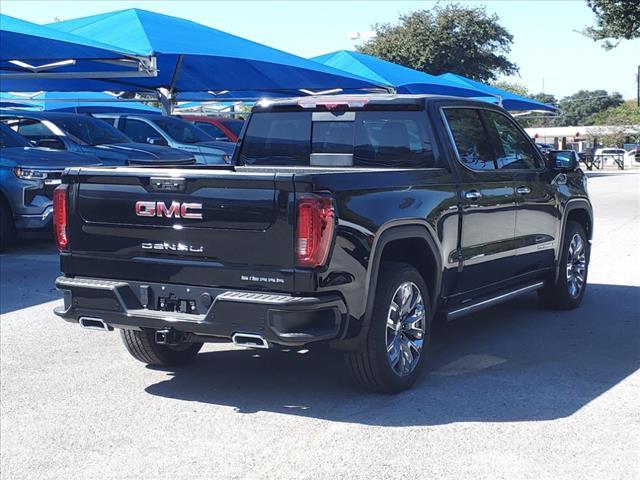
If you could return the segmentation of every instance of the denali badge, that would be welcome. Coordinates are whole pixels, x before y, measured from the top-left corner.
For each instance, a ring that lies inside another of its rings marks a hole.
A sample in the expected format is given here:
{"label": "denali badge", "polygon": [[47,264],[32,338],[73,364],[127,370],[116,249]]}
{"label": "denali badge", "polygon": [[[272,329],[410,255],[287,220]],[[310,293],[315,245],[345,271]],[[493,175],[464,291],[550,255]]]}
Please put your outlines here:
{"label": "denali badge", "polygon": [[169,218],[173,217],[177,218],[194,219],[202,219],[203,217],[201,211],[202,207],[202,203],[181,203],[173,200],[168,208],[164,202],[137,201],[135,205],[135,212],[137,216],[146,217],[165,217]]}
{"label": "denali badge", "polygon": [[189,245],[181,243],[161,242],[156,243],[150,242],[146,242],[141,244],[141,248],[146,250],[169,251],[199,253],[203,253],[203,246],[197,246]]}

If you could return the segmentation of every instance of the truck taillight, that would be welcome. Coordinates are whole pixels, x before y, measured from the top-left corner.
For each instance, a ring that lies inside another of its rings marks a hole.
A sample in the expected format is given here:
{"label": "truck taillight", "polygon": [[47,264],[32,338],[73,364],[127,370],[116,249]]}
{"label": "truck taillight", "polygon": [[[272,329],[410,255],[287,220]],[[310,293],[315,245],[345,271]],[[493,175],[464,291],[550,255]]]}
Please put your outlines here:
{"label": "truck taillight", "polygon": [[335,214],[332,199],[313,195],[304,195],[297,200],[296,254],[297,265],[304,267],[317,267],[326,263],[332,241],[335,225]]}
{"label": "truck taillight", "polygon": [[64,250],[68,248],[67,225],[67,184],[63,184],[54,189],[54,214],[53,221],[55,234],[57,245],[60,250]]}

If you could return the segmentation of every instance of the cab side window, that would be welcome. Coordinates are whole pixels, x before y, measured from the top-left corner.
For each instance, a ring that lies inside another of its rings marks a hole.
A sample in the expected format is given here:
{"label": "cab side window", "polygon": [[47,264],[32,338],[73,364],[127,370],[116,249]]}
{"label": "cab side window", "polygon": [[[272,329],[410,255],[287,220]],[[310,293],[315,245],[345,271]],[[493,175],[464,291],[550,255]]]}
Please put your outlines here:
{"label": "cab side window", "polygon": [[494,111],[485,110],[484,113],[487,125],[487,127],[495,140],[496,146],[496,165],[498,169],[509,169],[528,170],[537,169],[539,166],[537,156],[531,143],[528,139],[517,127],[513,121],[504,115]]}
{"label": "cab side window", "polygon": [[479,171],[492,170],[496,168],[494,160],[494,153],[478,109],[464,108],[446,108],[443,110],[445,116],[459,155],[460,162],[470,169]]}

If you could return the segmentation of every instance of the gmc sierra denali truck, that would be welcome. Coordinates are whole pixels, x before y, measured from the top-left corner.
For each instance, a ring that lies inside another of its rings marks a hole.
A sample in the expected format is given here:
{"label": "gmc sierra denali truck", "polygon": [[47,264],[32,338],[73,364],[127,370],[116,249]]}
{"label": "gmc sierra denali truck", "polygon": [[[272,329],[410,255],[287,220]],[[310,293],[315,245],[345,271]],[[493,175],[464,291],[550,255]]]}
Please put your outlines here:
{"label": "gmc sierra denali truck", "polygon": [[370,95],[343,97],[310,97],[258,103],[245,125],[231,165],[222,166],[69,168],[55,194],[54,219],[63,275],[55,283],[64,295],[64,304],[54,312],[66,320],[91,329],[118,330],[130,355],[147,364],[172,365],[192,361],[204,342],[229,341],[252,348],[310,348],[321,343],[343,352],[355,380],[370,389],[392,393],[410,387],[424,366],[434,317],[452,320],[536,289],[545,304],[562,309],[577,308],[585,294],[593,221],[583,173],[568,152],[554,151],[546,158],[504,109],[484,102],[437,96]]}

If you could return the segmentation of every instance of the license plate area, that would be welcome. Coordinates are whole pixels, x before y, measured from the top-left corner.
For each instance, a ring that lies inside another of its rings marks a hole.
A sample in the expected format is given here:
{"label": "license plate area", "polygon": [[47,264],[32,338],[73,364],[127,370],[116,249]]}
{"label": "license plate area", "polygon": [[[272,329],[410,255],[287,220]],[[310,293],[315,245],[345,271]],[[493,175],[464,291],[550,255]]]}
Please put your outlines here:
{"label": "license plate area", "polygon": [[196,301],[192,299],[182,299],[172,295],[168,296],[164,296],[158,297],[155,310],[167,312],[174,312],[190,314],[198,314]]}

